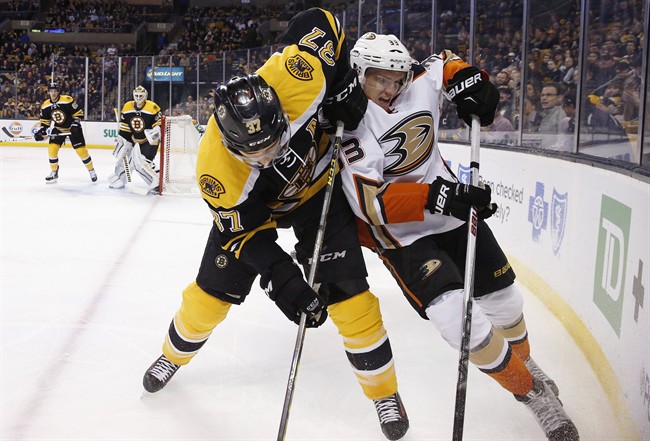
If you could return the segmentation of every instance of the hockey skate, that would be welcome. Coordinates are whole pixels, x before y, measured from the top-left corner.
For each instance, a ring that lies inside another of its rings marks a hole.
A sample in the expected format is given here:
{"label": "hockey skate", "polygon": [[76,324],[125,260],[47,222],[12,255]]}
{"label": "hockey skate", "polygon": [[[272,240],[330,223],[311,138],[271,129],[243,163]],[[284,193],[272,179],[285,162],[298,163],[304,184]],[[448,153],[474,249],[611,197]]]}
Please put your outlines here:
{"label": "hockey skate", "polygon": [[382,430],[385,436],[390,440],[398,440],[405,435],[409,427],[409,420],[398,392],[386,398],[377,400],[373,400],[379,419]]}
{"label": "hockey skate", "polygon": [[45,178],[46,183],[49,184],[56,183],[58,179],[58,168],[57,170],[51,171],[51,173],[47,176]]}
{"label": "hockey skate", "polygon": [[98,178],[96,173],[94,169],[90,169],[89,172],[90,178],[92,182],[96,182]]}
{"label": "hockey skate", "polygon": [[153,393],[158,391],[165,386],[180,367],[169,360],[162,354],[147,370],[143,379],[143,385],[146,391]]}
{"label": "hockey skate", "polygon": [[561,404],[547,384],[535,377],[532,390],[527,395],[515,395],[515,398],[526,405],[533,415],[544,432],[549,441],[579,441],[579,434],[574,424],[564,410]]}
{"label": "hockey skate", "polygon": [[546,383],[549,387],[556,397],[559,396],[559,389],[555,382],[551,378],[547,376],[545,372],[541,370],[541,369],[530,356],[525,362],[526,366],[533,377]]}

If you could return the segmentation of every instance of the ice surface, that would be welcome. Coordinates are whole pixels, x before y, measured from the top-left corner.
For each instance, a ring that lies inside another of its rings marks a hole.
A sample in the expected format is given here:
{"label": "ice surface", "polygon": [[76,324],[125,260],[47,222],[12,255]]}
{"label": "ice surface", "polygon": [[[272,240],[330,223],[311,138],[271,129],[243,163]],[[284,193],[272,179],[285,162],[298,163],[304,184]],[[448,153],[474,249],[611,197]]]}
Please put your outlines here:
{"label": "ice surface", "polygon": [[[60,151],[60,182],[47,186],[43,180],[49,171],[45,148],[0,147],[1,227],[1,384],[0,439],[11,440],[272,440],[277,434],[297,328],[285,318],[256,286],[244,305],[234,308],[189,366],[182,367],[167,387],[154,395],[144,392],[141,382],[144,371],[159,355],[167,328],[180,302],[182,289],[195,277],[212,219],[206,207],[199,198],[146,196],[108,188],[106,179],[115,164],[109,150],[90,150],[100,179],[95,185],[71,148]],[[431,324],[413,312],[378,259],[368,252],[367,259],[372,291],[379,297],[394,353],[400,389],[412,426],[404,440],[451,440],[458,354],[446,345]],[[336,329],[329,321],[319,329],[307,331],[287,433],[286,440],[384,440],[373,405],[364,397],[348,364]],[[616,418],[593,371],[568,333],[531,293],[527,292],[525,309],[534,359],[560,386],[562,401],[580,431],[582,440],[620,440]],[[527,409],[489,378],[470,367],[464,440],[542,440],[546,439]],[[282,232],[281,242],[288,249],[292,247],[293,235]]]}

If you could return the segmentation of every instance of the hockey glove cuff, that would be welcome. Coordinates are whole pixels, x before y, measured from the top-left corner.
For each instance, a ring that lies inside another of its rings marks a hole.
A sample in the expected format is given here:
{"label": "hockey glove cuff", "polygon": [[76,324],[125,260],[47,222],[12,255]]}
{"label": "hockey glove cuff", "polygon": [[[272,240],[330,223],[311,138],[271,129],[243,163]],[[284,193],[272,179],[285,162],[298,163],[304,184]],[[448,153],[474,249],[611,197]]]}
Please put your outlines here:
{"label": "hockey glove cuff", "polygon": [[336,127],[336,122],[340,120],[344,123],[347,130],[353,130],[357,128],[365,113],[368,105],[368,100],[361,86],[356,70],[350,68],[340,82],[332,86],[328,97],[324,100],[323,107],[323,115],[329,124],[324,124],[325,130]]}
{"label": "hockey glove cuff", "polygon": [[299,268],[290,261],[283,261],[273,266],[271,270],[262,275],[260,282],[261,286],[269,297],[288,318],[298,324],[301,312],[307,313],[307,327],[317,327],[324,323],[327,317],[327,312],[325,302],[305,281]]}
{"label": "hockey glove cuff", "polygon": [[45,137],[47,134],[47,128],[45,127],[41,127],[38,131],[34,133],[34,137],[35,141],[42,141]]}
{"label": "hockey glove cuff", "polygon": [[461,220],[467,221],[469,217],[470,206],[476,206],[478,211],[478,217],[482,219],[489,218],[496,210],[496,204],[491,204],[491,189],[487,184],[484,188],[448,181],[439,177],[429,186],[429,193],[427,198],[426,209],[430,212],[455,217]]}
{"label": "hockey glove cuff", "polygon": [[447,93],[450,98],[456,104],[458,116],[464,120],[467,125],[471,127],[471,114],[479,116],[481,126],[486,126],[492,124],[500,96],[497,87],[489,81],[489,77],[487,73],[475,67],[471,66],[460,70],[456,73],[448,84]]}

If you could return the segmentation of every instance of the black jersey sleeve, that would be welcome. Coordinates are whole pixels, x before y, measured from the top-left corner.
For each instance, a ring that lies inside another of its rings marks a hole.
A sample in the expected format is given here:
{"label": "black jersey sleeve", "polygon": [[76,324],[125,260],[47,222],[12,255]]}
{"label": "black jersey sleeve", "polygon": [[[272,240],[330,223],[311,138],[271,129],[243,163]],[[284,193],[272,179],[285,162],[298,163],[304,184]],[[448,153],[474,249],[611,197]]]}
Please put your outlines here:
{"label": "black jersey sleeve", "polygon": [[342,80],[345,75],[350,68],[347,45],[343,29],[338,19],[328,11],[317,8],[312,8],[295,15],[290,21],[287,29],[279,38],[279,44],[286,46],[296,44],[301,51],[309,52],[323,61],[323,68],[327,81],[328,87]]}

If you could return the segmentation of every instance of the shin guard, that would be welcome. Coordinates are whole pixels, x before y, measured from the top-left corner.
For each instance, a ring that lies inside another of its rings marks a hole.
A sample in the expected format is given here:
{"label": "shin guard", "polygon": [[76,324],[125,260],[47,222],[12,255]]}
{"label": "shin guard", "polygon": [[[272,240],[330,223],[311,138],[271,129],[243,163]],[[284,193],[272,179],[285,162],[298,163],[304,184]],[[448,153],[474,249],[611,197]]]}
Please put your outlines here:
{"label": "shin guard", "polygon": [[171,323],[163,347],[163,353],[169,360],[178,365],[184,365],[190,362],[193,357],[205,343],[215,327],[224,320],[232,304],[220,300],[208,294],[199,287],[196,282],[192,282],[183,292],[183,299],[182,304]]}
{"label": "shin guard", "polygon": [[469,359],[474,364],[483,372],[487,374],[495,380],[504,388],[514,394],[520,395],[524,395],[530,391],[533,385],[533,378],[524,363],[518,356],[514,355],[511,347],[500,334],[492,332],[480,347],[475,349],[470,355]]}
{"label": "shin guard", "polygon": [[330,306],[328,310],[331,319],[337,327],[342,338],[348,359],[365,395],[369,398],[375,400],[385,398],[397,393],[397,383],[391,347],[382,319],[378,299],[367,290],[351,298]]}

